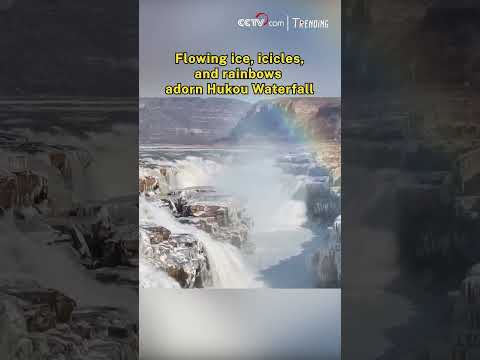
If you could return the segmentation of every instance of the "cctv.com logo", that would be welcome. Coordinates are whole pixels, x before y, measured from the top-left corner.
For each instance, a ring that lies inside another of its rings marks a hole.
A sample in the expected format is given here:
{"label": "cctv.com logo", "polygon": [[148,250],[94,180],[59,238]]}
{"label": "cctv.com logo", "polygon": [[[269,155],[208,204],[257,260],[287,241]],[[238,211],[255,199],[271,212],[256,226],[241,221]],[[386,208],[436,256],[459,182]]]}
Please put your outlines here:
{"label": "cctv.com logo", "polygon": [[256,28],[277,27],[281,27],[285,26],[285,20],[270,20],[268,15],[264,12],[257,12],[255,18],[240,18],[237,22],[238,26],[245,28]]}

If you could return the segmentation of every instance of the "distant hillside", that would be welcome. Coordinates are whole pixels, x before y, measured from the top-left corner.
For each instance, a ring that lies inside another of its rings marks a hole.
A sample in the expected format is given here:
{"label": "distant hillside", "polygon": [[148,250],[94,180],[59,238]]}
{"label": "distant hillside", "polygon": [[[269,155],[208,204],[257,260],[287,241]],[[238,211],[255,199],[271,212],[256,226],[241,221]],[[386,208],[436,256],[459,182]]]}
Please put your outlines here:
{"label": "distant hillside", "polygon": [[327,141],[336,140],[340,140],[341,126],[341,102],[340,98],[302,98],[296,97],[294,98],[279,98],[271,100],[260,101],[253,106],[242,120],[235,126],[230,135],[229,140],[239,141],[244,140],[249,140],[254,141],[257,139],[267,138],[280,141],[302,139],[304,136]]}
{"label": "distant hillside", "polygon": [[240,119],[244,117],[251,105],[250,103],[235,99],[183,97],[184,98],[140,98],[139,121],[140,142],[145,143],[152,142],[186,144],[201,144],[208,143],[227,136]]}

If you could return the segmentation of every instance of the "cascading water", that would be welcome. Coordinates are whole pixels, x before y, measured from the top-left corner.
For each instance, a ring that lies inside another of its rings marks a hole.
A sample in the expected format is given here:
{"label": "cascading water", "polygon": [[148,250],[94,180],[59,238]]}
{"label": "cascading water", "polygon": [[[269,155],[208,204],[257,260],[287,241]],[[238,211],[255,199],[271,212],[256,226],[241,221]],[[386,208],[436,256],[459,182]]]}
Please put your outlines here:
{"label": "cascading water", "polygon": [[166,288],[179,289],[180,285],[172,278],[162,271],[159,271],[153,266],[144,260],[140,258],[139,267],[139,276],[140,288]]}
{"label": "cascading water", "polygon": [[225,170],[217,177],[215,185],[222,191],[230,193],[242,200],[247,212],[254,219],[254,225],[251,234],[251,240],[255,247],[255,252],[248,257],[249,261],[260,271],[272,266],[285,259],[299,254],[302,250],[302,244],[310,240],[312,232],[302,227],[306,221],[306,207],[303,199],[293,199],[301,183],[301,179],[285,173],[275,165],[274,157],[268,153],[253,153],[244,155],[240,162],[236,161],[226,165]]}
{"label": "cascading water", "polygon": [[56,237],[53,230],[47,226],[35,223],[35,219],[31,219],[28,228],[37,230],[26,233],[17,227],[12,213],[8,212],[0,220],[0,230],[3,239],[0,243],[0,269],[3,275],[13,274],[17,276],[21,275],[35,280],[44,287],[56,289],[75,299],[80,306],[117,306],[126,310],[134,317],[137,309],[131,305],[136,303],[136,296],[132,291],[114,286],[105,286],[94,279],[93,275],[80,264],[73,249],[68,245],[64,247],[46,245]]}
{"label": "cascading water", "polygon": [[182,188],[196,186],[209,186],[214,185],[214,179],[224,168],[221,164],[215,161],[198,157],[188,156],[183,160],[177,160],[175,163],[178,170],[177,177],[177,187]]}
{"label": "cascading water", "polygon": [[[169,190],[195,186],[210,186],[220,193],[230,195],[239,202],[253,222],[249,235],[250,251],[237,248],[227,243],[215,240],[208,234],[190,225],[180,224],[167,208],[156,206],[142,199],[140,203],[140,222],[164,226],[174,232],[185,232],[194,234],[206,246],[215,287],[252,287],[254,277],[262,282],[262,286],[269,286],[269,280],[261,273],[283,262],[304,252],[304,246],[313,239],[312,231],[304,227],[307,220],[305,201],[300,190],[304,183],[305,177],[288,174],[278,167],[275,160],[278,153],[255,151],[245,151],[232,154],[224,154],[215,158],[176,154],[177,159],[148,160],[154,169],[156,164],[175,169],[175,176],[167,179]],[[297,271],[290,273],[292,277],[301,276],[302,286],[310,286],[306,266],[309,259],[305,258],[301,264],[297,264]],[[164,287],[160,281],[159,287]]]}
{"label": "cascading water", "polygon": [[[213,287],[220,288],[240,288],[257,287],[261,284],[255,281],[255,275],[246,265],[239,250],[233,246],[227,243],[220,242],[211,238],[208,234],[190,225],[178,222],[165,207],[160,207],[148,202],[142,196],[139,203],[141,224],[160,224],[174,233],[182,234],[186,233],[194,235],[204,246],[206,250],[212,275]],[[150,274],[147,268],[143,275],[147,275],[143,280],[141,271],[141,281],[156,281]],[[164,277],[159,276],[157,285],[161,287],[166,284]]]}

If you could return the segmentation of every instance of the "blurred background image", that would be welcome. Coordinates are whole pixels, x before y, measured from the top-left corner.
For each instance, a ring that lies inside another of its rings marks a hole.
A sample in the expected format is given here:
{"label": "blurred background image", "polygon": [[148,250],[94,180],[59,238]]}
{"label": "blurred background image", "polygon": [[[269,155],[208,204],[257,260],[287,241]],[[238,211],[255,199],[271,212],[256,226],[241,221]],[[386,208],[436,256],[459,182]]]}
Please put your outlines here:
{"label": "blurred background image", "polygon": [[138,11],[136,5],[109,1],[100,2],[50,1],[37,2],[9,0],[0,2],[1,55],[0,118],[0,358],[9,360],[24,359],[138,359],[138,206],[136,174],[138,162],[138,73],[137,68],[138,46]]}
{"label": "blurred background image", "polygon": [[251,291],[243,290],[185,291],[154,289],[142,289],[140,295],[140,355],[142,359],[309,359],[327,360],[340,359],[340,322],[341,302],[340,289],[326,289],[321,291],[301,290],[271,290]]}

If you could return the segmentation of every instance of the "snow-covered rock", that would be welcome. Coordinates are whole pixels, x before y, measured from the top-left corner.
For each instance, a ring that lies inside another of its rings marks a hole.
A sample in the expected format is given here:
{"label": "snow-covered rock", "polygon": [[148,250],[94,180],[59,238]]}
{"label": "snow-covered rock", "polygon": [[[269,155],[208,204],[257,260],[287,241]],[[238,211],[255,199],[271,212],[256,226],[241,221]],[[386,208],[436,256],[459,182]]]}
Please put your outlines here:
{"label": "snow-covered rock", "polygon": [[175,206],[180,222],[190,224],[210,234],[215,240],[226,241],[240,248],[248,240],[248,236],[252,223],[251,219],[247,216],[244,209],[230,197],[216,192],[215,190],[209,187],[197,187],[180,190],[170,193],[170,198]]}
{"label": "snow-covered rock", "polygon": [[327,245],[324,247],[316,251],[312,259],[312,264],[317,284],[320,287],[339,287],[341,282],[341,216],[339,215],[327,230]]}
{"label": "snow-covered rock", "polygon": [[33,280],[22,278],[0,278],[0,326],[3,330],[0,334],[0,353],[7,359],[16,360],[31,359],[35,360],[58,359],[72,360],[87,359],[134,360],[138,359],[138,333],[136,325],[129,320],[127,315],[118,309],[101,307],[78,307],[74,300],[58,291],[41,287]]}
{"label": "snow-covered rock", "polygon": [[191,234],[175,234],[164,227],[160,226],[152,226],[141,228],[141,246],[142,258],[156,268],[163,271],[178,282],[182,288],[199,288],[204,287],[210,283],[209,265],[206,252],[203,244]]}

